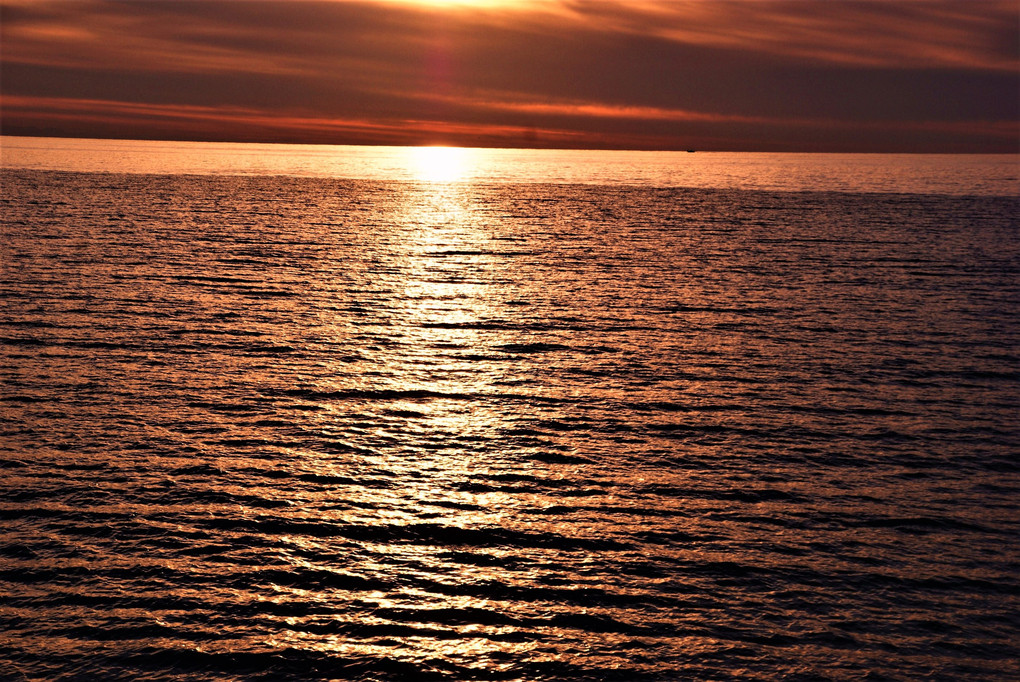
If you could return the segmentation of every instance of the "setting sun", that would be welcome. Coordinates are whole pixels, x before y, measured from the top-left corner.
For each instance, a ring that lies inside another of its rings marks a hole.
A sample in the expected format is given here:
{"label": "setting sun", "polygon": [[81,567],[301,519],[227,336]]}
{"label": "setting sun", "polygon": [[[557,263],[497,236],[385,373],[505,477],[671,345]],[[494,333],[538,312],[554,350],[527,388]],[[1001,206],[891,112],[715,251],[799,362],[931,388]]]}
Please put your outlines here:
{"label": "setting sun", "polygon": [[513,7],[520,7],[533,4],[533,0],[388,0],[394,4],[401,4],[406,5],[445,8],[453,7],[472,8]]}
{"label": "setting sun", "polygon": [[464,179],[466,150],[459,147],[429,146],[427,147],[417,147],[410,150],[413,160],[414,169],[419,180],[426,182],[452,182]]}

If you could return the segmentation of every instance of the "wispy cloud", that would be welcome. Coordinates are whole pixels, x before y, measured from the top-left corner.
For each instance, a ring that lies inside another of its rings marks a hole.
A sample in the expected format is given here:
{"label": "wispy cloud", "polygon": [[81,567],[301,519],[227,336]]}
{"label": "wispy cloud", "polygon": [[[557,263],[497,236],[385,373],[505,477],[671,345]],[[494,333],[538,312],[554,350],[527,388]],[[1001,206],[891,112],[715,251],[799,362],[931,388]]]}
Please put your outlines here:
{"label": "wispy cloud", "polygon": [[1020,111],[1018,19],[1012,0],[913,0],[896,4],[871,0],[631,0],[456,3],[433,5],[395,0],[147,2],[0,0],[4,130],[109,135],[118,130],[160,136],[202,136],[334,141],[417,141],[432,135],[487,144],[690,146],[709,144],[738,148],[937,148],[1014,149]]}
{"label": "wispy cloud", "polygon": [[947,0],[884,2],[877,0],[826,1],[822,0],[714,0],[643,0],[583,2],[565,2],[575,20],[597,30],[661,37],[672,41],[836,63],[888,68],[917,67],[959,67],[1015,71],[1020,63],[1016,34],[1018,8],[1013,0]]}

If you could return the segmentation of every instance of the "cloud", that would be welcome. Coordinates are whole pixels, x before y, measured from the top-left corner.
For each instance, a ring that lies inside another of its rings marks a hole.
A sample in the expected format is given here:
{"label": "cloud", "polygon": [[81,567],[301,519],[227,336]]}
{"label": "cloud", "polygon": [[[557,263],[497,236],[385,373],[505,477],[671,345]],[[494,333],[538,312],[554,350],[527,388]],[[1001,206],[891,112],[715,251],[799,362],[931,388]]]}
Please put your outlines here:
{"label": "cloud", "polygon": [[246,141],[281,141],[292,139],[313,142],[327,136],[334,141],[354,141],[382,144],[422,144],[435,141],[436,137],[461,140],[486,140],[493,143],[541,137],[545,141],[585,143],[585,134],[573,130],[479,123],[463,124],[424,119],[349,119],[319,116],[295,111],[285,111],[243,107],[149,104],[120,101],[46,97],[6,96],[2,101],[6,114],[13,119],[53,125],[137,130],[140,137],[149,137],[144,131],[185,132],[192,133],[188,139],[215,140],[232,131],[247,130]]}
{"label": "cloud", "polygon": [[[151,1],[142,2],[1,0],[3,131],[109,135],[119,129],[142,136],[188,136],[189,120],[195,137],[316,141],[414,142],[436,136],[486,144],[689,146],[712,144],[738,148],[874,148],[1014,150],[1020,105],[1016,12],[1011,2],[920,0],[897,3],[841,0],[780,2],[731,0],[454,3],[437,6],[411,2]],[[897,148],[893,130],[910,130]],[[72,120],[76,105],[82,120]]]}
{"label": "cloud", "polygon": [[648,1],[634,0],[627,2],[570,2],[577,20],[607,31],[657,36],[681,43],[727,48],[799,59],[882,68],[935,67],[971,68],[1015,71],[1020,63],[1015,26],[1018,18],[1016,4],[1008,0],[960,0],[882,2],[875,0],[830,1],[812,0],[755,1],[737,0],[668,0]]}

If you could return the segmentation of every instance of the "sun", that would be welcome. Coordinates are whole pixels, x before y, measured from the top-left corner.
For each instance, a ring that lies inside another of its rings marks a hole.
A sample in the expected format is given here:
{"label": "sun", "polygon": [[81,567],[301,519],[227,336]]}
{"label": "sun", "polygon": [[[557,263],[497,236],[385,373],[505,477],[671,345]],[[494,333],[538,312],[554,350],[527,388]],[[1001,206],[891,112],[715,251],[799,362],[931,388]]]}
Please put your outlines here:
{"label": "sun", "polygon": [[514,10],[523,11],[542,6],[541,2],[547,2],[547,0],[382,0],[386,2],[424,9],[449,10]]}
{"label": "sun", "polygon": [[432,146],[416,147],[411,150],[415,174],[418,179],[424,182],[453,182],[464,179],[466,167],[466,150],[458,147]]}

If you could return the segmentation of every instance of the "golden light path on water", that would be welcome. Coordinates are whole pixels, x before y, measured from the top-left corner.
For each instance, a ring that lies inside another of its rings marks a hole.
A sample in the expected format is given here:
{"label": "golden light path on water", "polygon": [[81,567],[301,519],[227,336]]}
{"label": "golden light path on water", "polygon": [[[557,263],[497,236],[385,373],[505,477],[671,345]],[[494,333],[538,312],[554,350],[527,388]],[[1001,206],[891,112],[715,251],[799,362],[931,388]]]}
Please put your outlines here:
{"label": "golden light path on water", "polygon": [[[459,490],[449,482],[500,475],[502,469],[476,447],[451,447],[444,439],[475,443],[493,441],[513,424],[484,398],[498,392],[506,373],[498,359],[459,361],[455,355],[466,349],[485,348],[493,338],[480,338],[479,321],[498,319],[503,301],[520,298],[503,270],[508,261],[491,252],[488,246],[501,239],[484,207],[478,204],[469,181],[476,150],[434,146],[407,149],[403,165],[415,174],[416,182],[404,188],[394,203],[388,234],[382,237],[388,251],[388,265],[378,273],[377,288],[393,296],[378,332],[392,336],[394,327],[404,331],[396,350],[385,353],[386,364],[364,388],[370,389],[382,379],[395,395],[454,396],[427,400],[411,399],[390,401],[388,412],[414,417],[414,426],[399,433],[386,426],[365,434],[366,441],[432,443],[434,447],[393,448],[366,462],[366,466],[391,473],[404,482],[398,489],[361,488],[362,499],[353,500],[360,508],[387,511],[336,519],[347,522],[408,526],[433,518],[448,528],[472,532],[484,528],[536,529],[515,519],[522,510],[553,504],[538,494]],[[437,638],[423,631],[421,636],[393,637],[388,644],[368,643],[344,636],[323,637],[298,630],[276,638],[272,645],[326,651],[348,657],[399,657],[424,661],[512,660],[535,649],[539,642],[513,641],[516,624],[451,623],[458,637]],[[420,588],[403,590],[398,596],[381,592],[363,595],[381,611],[418,612],[427,623],[432,613],[506,613],[512,606],[499,598],[446,594]],[[374,549],[401,564],[418,567],[420,579],[445,572],[442,546],[379,543]],[[488,551],[493,566],[467,566],[447,581],[451,593],[458,583],[494,584],[506,579],[500,566],[514,550],[492,546]],[[355,624],[385,627],[392,618],[361,616]],[[539,576],[523,571],[514,579],[519,588],[534,582]],[[346,368],[337,365],[329,374],[344,377]],[[348,414],[337,413],[338,423],[350,418]]]}

